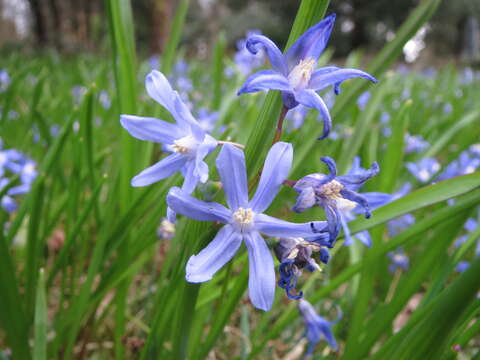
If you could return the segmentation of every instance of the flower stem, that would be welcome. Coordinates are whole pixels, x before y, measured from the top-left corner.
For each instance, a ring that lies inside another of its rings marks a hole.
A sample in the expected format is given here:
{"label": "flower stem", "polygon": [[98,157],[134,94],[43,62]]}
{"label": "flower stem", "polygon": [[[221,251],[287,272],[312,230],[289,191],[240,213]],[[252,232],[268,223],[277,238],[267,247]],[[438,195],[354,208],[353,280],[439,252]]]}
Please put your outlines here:
{"label": "flower stem", "polygon": [[216,142],[220,145],[230,144],[234,146],[243,150],[244,148],[245,150],[245,145],[239,143],[228,141],[218,141]]}
{"label": "flower stem", "polygon": [[275,134],[273,140],[272,145],[279,141],[281,138],[283,126],[283,124],[287,111],[288,113],[288,108],[285,106],[283,106],[278,119],[277,122],[277,126],[275,132]]}

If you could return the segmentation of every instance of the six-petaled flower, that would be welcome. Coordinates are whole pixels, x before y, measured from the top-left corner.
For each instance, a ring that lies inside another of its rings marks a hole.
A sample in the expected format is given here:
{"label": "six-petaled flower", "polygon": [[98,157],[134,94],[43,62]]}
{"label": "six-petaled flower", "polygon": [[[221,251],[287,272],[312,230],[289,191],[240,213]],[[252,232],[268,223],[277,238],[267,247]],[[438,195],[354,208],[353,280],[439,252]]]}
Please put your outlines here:
{"label": "six-petaled flower", "polygon": [[331,119],[328,108],[323,100],[316,92],[334,85],[335,93],[339,94],[339,86],[345,80],[357,77],[365,78],[373,82],[378,82],[373,76],[361,70],[331,66],[316,69],[318,59],[327,45],[335,20],[335,14],[332,14],[310,28],[283,54],[277,46],[268,37],[261,35],[251,35],[246,42],[246,47],[253,55],[262,49],[264,49],[270,61],[273,70],[262,70],[250,76],[237,94],[249,93],[267,90],[279,90],[282,94],[283,103],[286,108],[291,109],[301,104],[309,108],[316,108],[322,116],[324,123],[323,135],[318,139],[327,138],[331,127]]}
{"label": "six-petaled flower", "polygon": [[199,221],[215,221],[225,224],[210,243],[198,254],[191,257],[186,265],[186,279],[190,282],[202,282],[210,280],[215,273],[234,256],[243,241],[247,247],[249,259],[249,295],[254,306],[265,311],[270,309],[274,299],[275,281],[274,262],[271,254],[261,233],[270,236],[306,237],[314,235],[311,228],[326,229],[326,222],[292,223],[263,214],[277,195],[292,166],[293,149],[289,143],[277,142],[270,150],[266,158],[261,177],[254,197],[249,201],[245,160],[243,151],[228,144],[224,145],[217,158],[216,164],[224,190],[228,208],[218,203],[201,201],[188,195],[179,188],[172,188],[167,197],[168,205],[176,212]]}
{"label": "six-petaled flower", "polygon": [[331,327],[341,320],[342,314],[339,312],[337,319],[335,321],[331,322],[318,315],[313,306],[308,301],[301,299],[298,304],[299,310],[304,319],[306,330],[306,336],[309,342],[306,356],[307,358],[312,354],[316,344],[323,339],[330,345],[333,350],[338,350],[338,346]]}
{"label": "six-petaled flower", "polygon": [[[176,91],[172,89],[168,81],[162,73],[155,70],[146,76],[146,88],[149,95],[160,104],[167,109],[176,121],[176,124],[153,118],[130,115],[122,115],[120,120],[123,127],[133,136],[139,139],[164,144],[164,149],[172,153],[156,164],[144,170],[132,179],[131,186],[146,186],[166,178],[177,172],[182,172],[185,179],[182,188],[185,193],[192,194],[198,182],[205,183],[209,178],[208,167],[203,160],[217,145],[217,141],[209,135],[205,131],[195,119]],[[169,210],[168,217],[170,221],[175,222],[173,211]]]}
{"label": "six-petaled flower", "polygon": [[322,156],[321,160],[328,166],[330,173],[329,175],[318,173],[308,175],[297,181],[293,186],[294,190],[299,193],[296,203],[293,210],[297,212],[302,212],[311,207],[316,205],[322,207],[326,214],[330,236],[328,246],[332,247],[339,233],[342,222],[342,212],[355,209],[358,205],[363,208],[366,218],[370,218],[370,209],[368,199],[355,191],[369,179],[379,173],[379,167],[377,163],[373,163],[370,169],[357,169],[356,171],[343,176],[337,176],[336,164],[332,158]]}

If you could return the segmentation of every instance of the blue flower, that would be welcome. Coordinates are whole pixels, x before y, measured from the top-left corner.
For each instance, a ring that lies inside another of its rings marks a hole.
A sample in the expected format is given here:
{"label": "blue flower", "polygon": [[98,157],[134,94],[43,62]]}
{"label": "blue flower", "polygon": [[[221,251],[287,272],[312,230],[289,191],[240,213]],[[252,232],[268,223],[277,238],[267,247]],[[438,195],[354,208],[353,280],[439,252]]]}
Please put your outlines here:
{"label": "blue flower", "polygon": [[329,175],[318,173],[307,175],[295,183],[292,188],[299,193],[298,198],[293,210],[297,212],[302,212],[315,205],[322,207],[325,211],[327,219],[330,237],[328,244],[329,248],[333,246],[342,224],[342,211],[352,210],[359,205],[363,209],[366,218],[370,218],[370,209],[368,199],[355,191],[369,179],[378,174],[379,168],[377,162],[373,163],[370,169],[356,168],[348,174],[344,176],[336,176],[337,169],[334,160],[329,157],[322,157],[321,160],[328,166],[330,173]]}
{"label": "blue flower", "polygon": [[[162,73],[155,70],[146,76],[146,88],[149,95],[160,104],[168,110],[176,121],[174,124],[153,118],[130,115],[121,115],[121,124],[131,135],[139,139],[164,144],[166,149],[172,153],[154,165],[144,170],[132,179],[131,186],[146,186],[164,179],[180,171],[185,178],[182,189],[186,194],[191,194],[199,181],[205,183],[209,177],[208,166],[203,160],[217,145],[217,141],[205,132],[194,118],[187,107],[180,98],[177,92],[173,91],[168,81]],[[174,214],[168,210],[169,221],[174,222]]]}
{"label": "blue flower", "polygon": [[2,92],[6,90],[9,86],[11,82],[11,79],[6,69],[2,69],[1,71],[0,69],[0,92]]}
{"label": "blue flower", "polygon": [[438,177],[438,180],[443,180],[457,176],[474,173],[480,166],[480,158],[473,153],[467,150],[461,153],[458,159],[451,162],[442,172]]}
{"label": "blue flower", "polygon": [[360,95],[357,100],[357,104],[360,109],[360,110],[364,110],[371,96],[370,91],[366,91]]}
{"label": "blue flower", "polygon": [[413,176],[414,176],[422,183],[427,183],[440,169],[440,165],[438,161],[434,158],[424,158],[416,163],[409,162],[405,164],[407,168]]}
{"label": "blue flower", "polygon": [[456,265],[455,270],[455,271],[461,273],[468,269],[469,265],[470,265],[469,262],[465,261],[461,261]]}
{"label": "blue flower", "polygon": [[312,305],[308,301],[301,299],[298,304],[298,308],[304,319],[306,330],[306,336],[309,343],[306,357],[308,357],[312,354],[317,343],[324,339],[331,347],[335,351],[339,349],[332,330],[332,326],[339,322],[342,316],[340,311],[336,321],[331,322],[318,315]]}
{"label": "blue flower", "polygon": [[304,106],[300,105],[288,111],[285,118],[288,120],[287,127],[287,131],[290,132],[299,128],[303,125],[305,118],[306,117],[308,113],[308,109]]}
{"label": "blue flower", "polygon": [[[392,194],[376,192],[360,193],[367,201],[372,210],[376,209],[407,194],[410,190],[411,186],[408,182],[398,191]],[[340,218],[345,237],[344,245],[349,246],[354,242],[348,226],[348,222],[355,219],[357,215],[361,214],[362,210],[358,205],[353,208],[348,207],[340,209]],[[356,174],[361,174],[368,170],[361,168],[360,163],[360,158],[356,157],[353,162],[352,166],[347,175],[353,176]],[[371,246],[371,239],[369,231],[363,231],[355,234],[355,237],[365,245],[369,247]],[[356,186],[355,190],[359,190],[360,186]],[[391,221],[398,221],[396,219]],[[388,225],[390,225],[389,221]]]}
{"label": "blue flower", "polygon": [[280,262],[279,270],[280,278],[278,285],[285,290],[288,297],[295,300],[302,298],[303,294],[301,291],[296,295],[291,292],[295,289],[298,278],[300,277],[304,268],[311,272],[317,270],[321,270],[319,266],[312,257],[314,252],[320,252],[320,261],[326,264],[329,259],[329,253],[327,249],[316,242],[301,238],[280,238],[274,249],[277,258]]}
{"label": "blue flower", "polygon": [[254,306],[265,311],[270,309],[274,300],[275,282],[275,273],[273,259],[265,242],[260,233],[271,236],[305,237],[312,236],[314,227],[325,228],[325,222],[292,223],[263,214],[277,195],[283,182],[289,173],[292,164],[293,150],[291,144],[278,142],[270,150],[266,159],[260,181],[253,199],[249,201],[245,160],[243,151],[228,144],[224,144],[216,161],[217,167],[224,190],[228,208],[218,203],[201,201],[188,195],[178,188],[172,188],[167,197],[167,203],[176,212],[199,221],[213,221],[225,224],[210,243],[198,254],[190,257],[186,267],[186,280],[195,283],[207,281],[235,255],[243,241],[246,245],[249,258],[249,296]]}
{"label": "blue flower", "polygon": [[248,75],[255,69],[263,65],[265,61],[266,57],[265,51],[261,50],[255,53],[251,53],[246,47],[247,40],[250,37],[256,35],[261,35],[261,32],[258,30],[251,30],[247,32],[247,39],[238,40],[236,44],[237,48],[237,51],[234,56],[234,61],[237,67],[244,75]]}
{"label": "blue flower", "polygon": [[203,128],[203,130],[209,133],[211,133],[215,127],[215,125],[219,117],[219,113],[215,111],[210,113],[207,109],[202,108],[198,110],[197,117],[199,125]]}
{"label": "blue flower", "polygon": [[107,91],[106,90],[102,90],[99,94],[99,99],[100,103],[104,109],[108,110],[111,106],[111,100]]}
{"label": "blue flower", "polygon": [[323,117],[324,123],[323,135],[319,139],[327,137],[331,127],[331,120],[328,108],[323,100],[316,92],[333,85],[338,95],[340,83],[345,80],[356,77],[361,77],[377,83],[375,78],[367,73],[356,69],[343,69],[333,66],[324,67],[315,70],[318,59],[326,46],[335,21],[335,14],[332,14],[310,28],[283,54],[275,44],[268,38],[262,35],[254,35],[249,37],[246,44],[247,49],[254,55],[263,48],[270,60],[273,70],[262,70],[250,76],[237,94],[250,93],[265,90],[278,90],[282,92],[283,103],[286,108],[291,109],[301,104],[307,107],[317,109]]}
{"label": "blue flower", "polygon": [[403,215],[390,221],[387,223],[388,231],[388,232],[390,236],[394,236],[415,223],[415,217],[411,214],[405,214]]}
{"label": "blue flower", "polygon": [[429,147],[431,145],[426,141],[424,140],[422,136],[411,135],[407,133],[405,136],[405,141],[406,143],[405,148],[405,152],[408,153],[416,152],[417,153],[422,151]]}
{"label": "blue flower", "polygon": [[403,252],[404,251],[400,249],[394,252],[390,252],[386,255],[391,259],[391,262],[389,266],[389,271],[392,273],[396,272],[397,269],[400,269],[404,271],[407,271],[409,266],[409,259],[407,255]]}

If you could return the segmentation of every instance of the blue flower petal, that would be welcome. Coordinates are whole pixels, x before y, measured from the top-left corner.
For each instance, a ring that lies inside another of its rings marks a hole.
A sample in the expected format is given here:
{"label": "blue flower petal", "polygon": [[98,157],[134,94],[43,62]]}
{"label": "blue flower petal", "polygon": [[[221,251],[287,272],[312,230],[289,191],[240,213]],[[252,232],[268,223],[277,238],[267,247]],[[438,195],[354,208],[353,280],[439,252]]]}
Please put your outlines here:
{"label": "blue flower petal", "polygon": [[347,175],[337,177],[337,180],[343,184],[348,186],[353,185],[361,185],[371,178],[379,173],[380,169],[378,163],[374,162],[369,169],[363,169],[355,173],[350,173]]}
{"label": "blue flower petal", "polygon": [[255,230],[244,235],[245,243],[247,247],[249,260],[249,296],[252,303],[255,307],[264,311],[269,311],[273,303],[275,290],[275,272],[273,258],[262,236]]}
{"label": "blue flower petal", "polygon": [[255,226],[258,231],[269,236],[288,237],[311,237],[315,235],[314,228],[317,232],[322,231],[327,231],[327,222],[323,221],[318,221],[303,223],[294,223],[282,220],[263,214],[257,214],[255,217]]}
{"label": "blue flower petal", "polygon": [[246,208],[248,203],[248,192],[246,170],[245,159],[243,151],[229,144],[224,144],[216,160],[216,164],[224,190],[227,203],[233,211],[240,207]]}
{"label": "blue flower petal", "polygon": [[182,190],[185,194],[189,195],[193,193],[199,180],[199,178],[194,174],[195,170],[195,162],[191,160],[187,162],[185,166],[184,181],[182,186]]}
{"label": "blue flower petal", "polygon": [[202,201],[184,193],[179,187],[172,187],[167,196],[167,204],[175,212],[196,220],[203,221],[216,221],[224,223],[229,223],[231,216],[231,212],[221,204]]}
{"label": "blue flower petal", "polygon": [[175,113],[172,113],[180,126],[189,128],[195,139],[200,142],[203,142],[206,134],[204,130],[202,129],[200,125],[195,119],[188,108],[179,95],[175,91],[175,98],[174,103]]}
{"label": "blue flower petal", "polygon": [[146,77],[145,84],[148,95],[169,111],[173,115],[176,113],[174,103],[176,95],[171,86],[167,78],[160,72],[156,70],[152,70]]}
{"label": "blue flower petal", "polygon": [[120,120],[122,126],[133,136],[141,140],[151,141],[159,143],[171,144],[175,140],[187,135],[177,126],[177,125],[153,118],[130,115],[121,115]]}
{"label": "blue flower petal", "polygon": [[174,153],[166,157],[158,162],[154,165],[144,170],[139,174],[134,177],[131,182],[131,186],[137,187],[146,186],[166,178],[170,176],[181,169],[185,165],[187,158],[183,155],[178,153]]}
{"label": "blue flower petal", "polygon": [[371,81],[375,83],[378,82],[376,78],[365,72],[360,70],[347,68],[343,69],[340,68],[334,71],[322,71],[322,69],[317,70],[313,72],[312,76],[308,85],[308,88],[317,91],[321,90],[329,86],[336,85],[338,86],[340,83],[346,80],[357,77],[361,77]]}
{"label": "blue flower petal", "polygon": [[215,149],[218,144],[214,138],[207,134],[202,144],[198,148],[196,152],[195,165],[195,170],[194,174],[199,178],[200,182],[205,183],[208,179],[209,175],[209,171],[208,166],[203,160],[209,153]]}
{"label": "blue flower petal", "polygon": [[336,351],[338,348],[338,346],[332,332],[330,322],[327,321],[323,319],[317,323],[318,329],[320,330],[328,344],[330,345],[332,349]]}
{"label": "blue flower petal", "polygon": [[282,74],[286,76],[288,73],[288,69],[286,61],[284,56],[278,47],[268,38],[262,35],[253,35],[248,38],[246,43],[246,47],[252,54],[256,54],[259,50],[258,46],[263,46],[268,56],[273,69]]}
{"label": "blue flower petal", "polygon": [[366,198],[363,196],[353,191],[352,191],[345,188],[340,191],[340,193],[343,198],[355,202],[364,208],[365,217],[368,219],[371,215],[368,202]]}
{"label": "blue flower petal", "polygon": [[244,93],[249,93],[267,90],[292,91],[292,88],[287,78],[283,75],[278,72],[271,70],[261,70],[254,74],[248,77],[248,78],[242,87],[238,92],[237,95],[240,95]]}
{"label": "blue flower petal", "polygon": [[340,218],[340,220],[344,233],[345,240],[344,243],[345,246],[349,246],[353,244],[353,239],[349,228],[348,223],[345,218],[346,217],[342,215]]}
{"label": "blue flower petal", "polygon": [[317,60],[323,51],[327,44],[335,21],[336,15],[332,14],[313,26],[297,39],[295,43],[290,47],[286,53],[287,62],[290,69],[297,65],[299,61],[310,57]]}
{"label": "blue flower petal", "polygon": [[368,247],[371,247],[372,242],[370,234],[368,231],[363,231],[356,234],[355,233],[355,237]]}
{"label": "blue flower petal", "polygon": [[313,207],[316,203],[315,191],[314,191],[313,187],[307,187],[302,190],[297,198],[296,203],[292,210],[298,213],[300,213],[304,211],[308,208],[309,208]]}
{"label": "blue flower petal", "polygon": [[326,216],[328,225],[328,231],[330,236],[329,240],[331,245],[333,245],[340,231],[341,225],[341,218],[342,216],[336,205],[334,201],[327,201],[323,207],[325,211]]}
{"label": "blue flower petal", "polygon": [[17,204],[14,199],[9,196],[4,196],[1,200],[1,205],[6,212],[11,213],[17,210]]}
{"label": "blue flower petal", "polygon": [[238,250],[242,242],[242,235],[234,230],[231,225],[226,225],[220,229],[220,230],[212,241],[202,250],[196,255],[191,256],[186,265],[186,280],[193,283],[204,282],[212,279],[213,275],[227,263],[235,254]]}
{"label": "blue flower petal", "polygon": [[312,90],[308,89],[303,90],[295,92],[295,99],[301,104],[307,107],[313,108],[317,109],[320,113],[322,117],[324,125],[323,132],[322,136],[318,139],[323,139],[327,137],[330,131],[331,127],[331,119],[328,108],[325,103],[319,95]]}
{"label": "blue flower petal", "polygon": [[267,155],[258,187],[250,205],[255,213],[261,213],[267,209],[280,190],[280,186],[287,177],[291,169],[293,157],[293,148],[291,144],[283,142],[278,142],[272,146]]}

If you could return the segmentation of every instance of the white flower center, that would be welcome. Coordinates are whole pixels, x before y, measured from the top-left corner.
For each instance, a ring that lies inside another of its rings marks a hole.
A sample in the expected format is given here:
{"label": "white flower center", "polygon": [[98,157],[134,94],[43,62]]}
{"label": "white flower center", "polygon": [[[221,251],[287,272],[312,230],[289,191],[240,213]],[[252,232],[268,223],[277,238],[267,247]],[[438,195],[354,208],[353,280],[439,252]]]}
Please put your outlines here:
{"label": "white flower center", "polygon": [[422,169],[418,174],[418,176],[421,181],[425,182],[429,180],[430,176],[429,172],[425,169]]}
{"label": "white flower center", "polygon": [[354,209],[357,205],[356,203],[350,200],[344,198],[339,192],[345,187],[341,183],[335,180],[333,180],[328,183],[321,186],[320,191],[320,195],[331,199],[336,201],[336,204],[339,210],[344,211],[349,211]]}
{"label": "white flower center", "polygon": [[197,149],[199,144],[198,143],[193,136],[189,135],[174,141],[174,143],[172,147],[174,151],[185,155],[191,154],[196,152]]}
{"label": "white flower center", "polygon": [[306,88],[310,80],[312,74],[314,70],[316,62],[312,57],[305,59],[301,60],[292,70],[288,75],[288,79],[290,83],[295,90],[302,90]]}
{"label": "white flower center", "polygon": [[244,208],[240,207],[233,213],[232,218],[234,223],[242,232],[251,228],[253,224],[254,220],[254,215],[255,215],[251,208]]}

